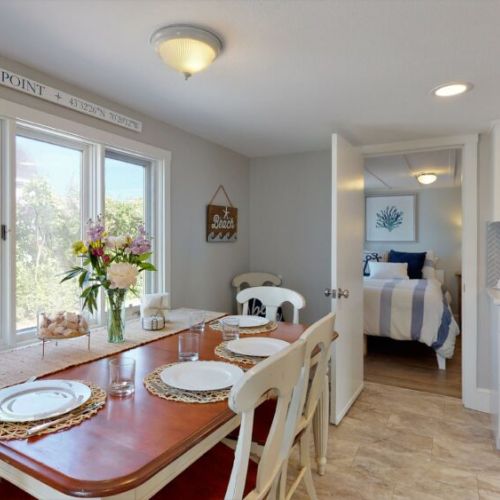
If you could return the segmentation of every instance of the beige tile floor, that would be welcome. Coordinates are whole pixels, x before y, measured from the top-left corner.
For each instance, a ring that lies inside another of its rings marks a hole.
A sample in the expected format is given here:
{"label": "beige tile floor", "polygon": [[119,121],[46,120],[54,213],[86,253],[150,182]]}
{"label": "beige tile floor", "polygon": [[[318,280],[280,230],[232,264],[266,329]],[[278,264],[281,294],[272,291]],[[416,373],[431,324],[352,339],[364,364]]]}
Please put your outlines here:
{"label": "beige tile floor", "polygon": [[[447,500],[500,499],[500,452],[494,451],[489,415],[464,409],[459,399],[374,383],[366,382],[364,390],[355,404],[338,427],[330,426],[327,471],[323,478],[314,473],[316,488],[319,498],[374,500],[383,499],[404,500]],[[308,498],[302,488],[294,497],[299,500]]]}

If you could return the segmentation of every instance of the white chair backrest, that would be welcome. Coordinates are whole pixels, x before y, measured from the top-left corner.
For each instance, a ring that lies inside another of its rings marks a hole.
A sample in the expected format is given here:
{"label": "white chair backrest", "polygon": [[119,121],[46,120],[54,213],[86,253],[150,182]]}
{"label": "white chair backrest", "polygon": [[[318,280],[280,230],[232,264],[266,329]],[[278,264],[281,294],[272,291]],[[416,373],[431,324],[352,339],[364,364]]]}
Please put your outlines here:
{"label": "white chair backrest", "polygon": [[295,389],[300,379],[304,360],[305,342],[300,339],[281,352],[261,362],[247,371],[238,383],[233,387],[229,396],[229,406],[236,413],[242,416],[232,472],[224,500],[240,500],[243,496],[250,455],[254,415],[254,411],[262,396],[271,390],[276,393],[277,403],[274,418],[258,466],[256,488],[244,498],[257,499],[266,498],[272,488],[276,487],[282,467],[288,457],[293,439],[293,434],[297,424],[300,395]]}
{"label": "white chair backrest", "polygon": [[305,354],[304,369],[301,376],[301,381],[304,385],[301,394],[300,410],[302,418],[299,421],[299,425],[302,429],[310,423],[314,415],[321,393],[327,372],[331,352],[331,348],[334,332],[335,316],[333,313],[329,313],[309,327],[300,337],[305,343]]}
{"label": "white chair backrest", "polygon": [[[236,290],[236,294],[240,292],[246,284],[246,287],[254,287],[267,285],[268,286],[281,286],[283,280],[278,276],[272,273],[260,272],[249,272],[235,276],[232,281],[232,285]],[[238,314],[242,314],[242,308],[241,304],[237,303]]]}
{"label": "white chair backrest", "polygon": [[238,303],[243,304],[243,310],[242,314],[248,314],[248,301],[251,299],[259,299],[266,308],[266,318],[271,321],[275,321],[278,309],[283,303],[288,302],[292,304],[293,308],[293,323],[296,324],[299,322],[299,310],[305,307],[305,298],[299,293],[289,289],[278,287],[270,287],[260,286],[245,289],[239,292],[236,298]]}

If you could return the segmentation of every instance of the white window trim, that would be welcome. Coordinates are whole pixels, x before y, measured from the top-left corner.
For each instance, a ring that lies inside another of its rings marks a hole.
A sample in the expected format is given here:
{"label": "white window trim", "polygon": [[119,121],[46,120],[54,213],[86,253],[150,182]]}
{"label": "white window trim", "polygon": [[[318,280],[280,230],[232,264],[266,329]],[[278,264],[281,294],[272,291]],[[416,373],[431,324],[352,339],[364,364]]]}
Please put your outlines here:
{"label": "white window trim", "polygon": [[[172,297],[171,279],[171,152],[119,135],[82,124],[0,98],[0,131],[2,135],[0,143],[0,191],[8,184],[9,199],[3,196],[0,202],[0,221],[10,229],[15,228],[15,204],[12,198],[15,194],[15,178],[12,174],[15,170],[15,141],[16,123],[54,133],[78,142],[91,143],[90,172],[84,182],[101,185],[104,181],[104,150],[109,149],[146,158],[152,162],[152,176],[154,188],[151,201],[152,207],[151,231],[155,236],[153,243],[153,262],[157,268],[157,273],[152,273],[151,288],[159,293],[168,292]],[[15,304],[13,300],[7,305],[5,300],[0,302],[0,348],[10,347],[20,345],[15,330]],[[0,243],[7,250],[0,253],[2,260],[0,270],[15,265],[15,234]],[[102,200],[83,200],[82,220],[84,221],[102,212],[104,204],[104,190],[100,190],[102,196]],[[15,277],[10,280],[0,274],[0,293],[2,297],[15,296]],[[31,337],[27,342],[33,342]]]}

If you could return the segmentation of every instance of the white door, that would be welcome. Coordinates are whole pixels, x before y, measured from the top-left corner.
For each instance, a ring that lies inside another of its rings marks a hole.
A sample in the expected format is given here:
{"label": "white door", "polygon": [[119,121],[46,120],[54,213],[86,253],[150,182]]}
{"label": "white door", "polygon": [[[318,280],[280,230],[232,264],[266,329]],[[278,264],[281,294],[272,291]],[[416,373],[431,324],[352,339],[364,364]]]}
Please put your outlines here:
{"label": "white door", "polygon": [[364,239],[364,163],[362,154],[339,135],[333,133],[332,138],[332,273],[329,293],[332,298],[332,311],[336,313],[335,329],[340,335],[333,345],[331,372],[331,402],[330,421],[336,425],[340,422],[363,388],[363,282],[361,265]]}

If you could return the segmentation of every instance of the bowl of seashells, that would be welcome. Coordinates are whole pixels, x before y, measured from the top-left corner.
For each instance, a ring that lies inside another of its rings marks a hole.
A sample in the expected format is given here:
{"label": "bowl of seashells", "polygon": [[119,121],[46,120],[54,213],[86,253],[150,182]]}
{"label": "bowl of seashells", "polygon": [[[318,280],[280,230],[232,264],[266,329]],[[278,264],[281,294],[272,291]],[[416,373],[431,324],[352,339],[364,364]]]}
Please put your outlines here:
{"label": "bowl of seashells", "polygon": [[80,313],[61,311],[54,314],[40,313],[38,317],[38,337],[41,339],[49,339],[60,340],[77,337],[89,334],[89,328],[87,320]]}

